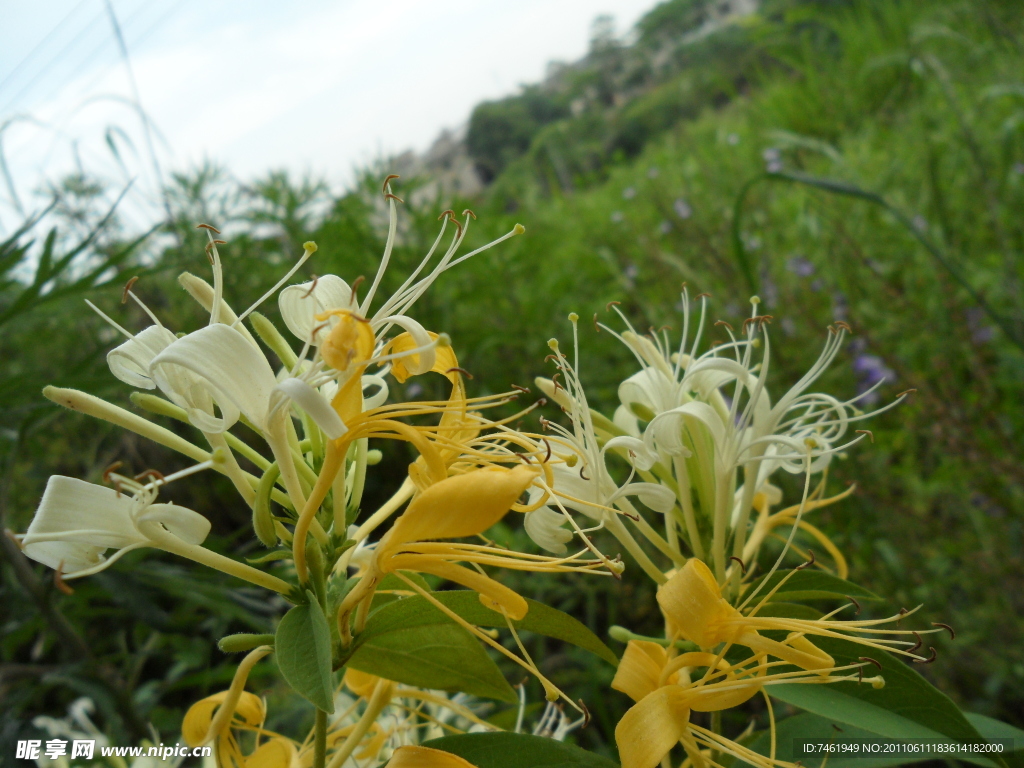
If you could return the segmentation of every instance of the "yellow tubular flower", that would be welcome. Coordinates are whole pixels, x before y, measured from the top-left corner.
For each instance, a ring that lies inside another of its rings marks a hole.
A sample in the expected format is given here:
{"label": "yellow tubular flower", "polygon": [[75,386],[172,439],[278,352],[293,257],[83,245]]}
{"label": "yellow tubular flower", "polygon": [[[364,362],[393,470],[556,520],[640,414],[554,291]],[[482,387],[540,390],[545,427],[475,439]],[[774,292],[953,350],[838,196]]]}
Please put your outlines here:
{"label": "yellow tubular flower", "polygon": [[388,768],[477,768],[463,758],[450,753],[422,746],[403,746],[396,750],[388,764]]}
{"label": "yellow tubular flower", "polygon": [[[722,643],[743,645],[754,651],[756,657],[774,656],[802,669],[825,675],[834,670],[834,660],[805,636],[809,635],[844,639],[872,648],[909,656],[920,661],[925,658],[898,647],[912,643],[886,637],[896,635],[912,635],[919,636],[921,632],[881,629],[876,627],[901,619],[904,614],[878,620],[835,621],[831,619],[831,614],[816,620],[756,616],[757,610],[781,585],[761,597],[760,603],[746,614],[729,604],[722,596],[720,587],[709,568],[702,561],[693,558],[658,590],[657,599],[669,625],[680,636],[705,649],[711,649]],[[789,631],[787,638],[781,642],[762,637],[758,632],[765,630]],[[927,633],[940,632],[941,628],[922,631]],[[868,634],[876,637],[863,637],[851,633]],[[758,595],[750,594],[748,602]]]}
{"label": "yellow tubular flower", "polygon": [[[252,667],[272,650],[269,646],[262,646],[249,653],[239,666],[229,689],[207,697],[194,704],[187,712],[182,724],[183,738],[190,747],[205,745],[213,739],[218,766],[225,768],[289,768],[295,764],[297,753],[295,745],[291,740],[263,729],[266,713],[264,701],[256,695],[243,690],[248,675]],[[234,733],[236,730],[253,732],[271,737],[250,755],[244,755]]]}
{"label": "yellow tubular flower", "polygon": [[381,541],[375,560],[375,569],[380,575],[402,570],[433,574],[480,592],[482,603],[500,612],[503,608],[514,619],[522,619],[527,611],[526,602],[521,596],[479,572],[454,564],[452,560],[465,559],[463,551],[453,546],[447,549],[431,547],[426,553],[416,543],[433,540],[474,536],[484,532],[504,516],[536,477],[536,470],[528,466],[519,466],[512,469],[487,468],[448,478],[431,486],[417,496]]}
{"label": "yellow tubular flower", "polygon": [[773,655],[806,670],[828,670],[834,666],[834,660],[803,637],[795,634],[784,643],[761,637],[756,630],[745,625],[743,615],[723,598],[718,584],[709,568],[700,560],[692,558],[658,590],[657,598],[664,614],[681,636],[704,649],[710,649],[724,642],[740,644],[749,647],[757,653]]}

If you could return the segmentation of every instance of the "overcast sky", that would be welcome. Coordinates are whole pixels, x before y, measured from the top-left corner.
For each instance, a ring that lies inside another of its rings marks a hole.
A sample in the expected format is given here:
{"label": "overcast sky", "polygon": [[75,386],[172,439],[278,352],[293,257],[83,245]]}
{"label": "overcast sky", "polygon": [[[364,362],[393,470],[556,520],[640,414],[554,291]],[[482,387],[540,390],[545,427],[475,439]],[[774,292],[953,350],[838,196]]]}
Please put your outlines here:
{"label": "overcast sky", "polygon": [[[243,180],[276,168],[320,173],[338,189],[350,179],[353,168],[408,148],[425,149],[442,129],[464,124],[474,103],[514,92],[520,84],[540,80],[550,60],[574,60],[586,52],[592,20],[601,13],[614,15],[618,32],[626,31],[656,0],[351,0],[287,2],[253,0],[111,0],[127,47],[142,106],[153,120],[157,153],[165,168],[185,169],[208,157],[226,165]],[[155,189],[141,124],[129,103],[133,92],[104,0],[0,0],[0,127],[13,121],[0,135],[0,140],[17,194],[25,208],[39,207],[36,189],[74,167],[76,150],[83,166],[118,185],[133,176],[140,191]],[[110,125],[125,130],[136,152],[114,137],[128,169],[119,169],[106,142]],[[0,222],[9,226],[16,219],[8,183],[0,181]]]}

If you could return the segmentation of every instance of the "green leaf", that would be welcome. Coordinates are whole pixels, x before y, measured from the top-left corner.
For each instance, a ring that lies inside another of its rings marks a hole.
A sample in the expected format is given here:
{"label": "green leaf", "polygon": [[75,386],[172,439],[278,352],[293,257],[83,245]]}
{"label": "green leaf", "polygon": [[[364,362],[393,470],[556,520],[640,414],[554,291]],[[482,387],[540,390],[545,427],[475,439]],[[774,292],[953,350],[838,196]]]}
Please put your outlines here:
{"label": "green leaf", "polygon": [[[529,610],[523,619],[511,622],[516,629],[530,631],[570,643],[589,651],[614,665],[618,665],[618,656],[583,624],[567,614],[537,601],[526,599]],[[430,593],[432,597],[471,624],[484,627],[507,628],[505,616],[484,606],[475,592],[466,589]],[[444,613],[420,596],[402,599],[399,604],[388,607],[395,613],[389,614],[388,620],[396,620],[399,616],[410,617],[429,616],[434,621],[451,621]]]}
{"label": "green leaf", "polygon": [[985,739],[991,740],[1002,739],[1013,739],[1012,752],[1000,755],[1011,768],[1024,768],[1024,731],[1001,721],[982,715],[974,713],[964,713],[967,719]]}
{"label": "green leaf", "polygon": [[[857,727],[886,738],[944,738],[959,742],[974,742],[983,740],[976,729],[950,699],[907,665],[887,653],[867,648],[854,642],[832,638],[816,637],[814,643],[834,658],[837,666],[856,663],[859,657],[871,657],[881,664],[885,687],[876,691],[871,685],[852,682],[825,684],[787,684],[767,686],[766,690],[772,697],[839,723]],[[869,665],[865,670],[865,676],[874,676],[878,671]]]}
{"label": "green leaf", "polygon": [[586,751],[572,745],[537,736],[504,732],[493,732],[450,736],[428,741],[422,745],[460,756],[479,768],[560,768],[618,768],[617,764],[608,759]]}
{"label": "green leaf", "polygon": [[[857,739],[878,739],[880,734],[847,724],[835,724],[834,720],[809,713],[804,713],[778,721],[776,729],[776,759],[791,762],[801,761],[806,765],[819,766],[826,755],[810,757],[796,752],[795,740],[818,740],[823,741]],[[847,757],[835,753],[829,755],[826,764],[827,768],[882,768],[934,759],[930,756],[914,757],[895,753],[877,758]],[[771,734],[764,730],[747,747],[758,753],[769,756],[771,747]]]}
{"label": "green leaf", "polygon": [[[429,618],[418,624],[391,622],[388,628],[371,627],[373,619],[402,606],[399,602],[383,607],[370,620],[353,653],[347,660],[347,665],[355,669],[399,682],[424,688],[457,691],[510,702],[516,701],[515,692],[473,634],[449,620],[439,621]],[[392,617],[384,615],[385,622]]]}
{"label": "green leaf", "polygon": [[851,597],[857,600],[882,600],[879,596],[862,587],[822,571],[807,569],[778,571],[771,576],[763,587],[764,578],[757,581],[746,594],[750,594],[756,587],[758,593],[751,602],[752,606],[769,593],[781,580],[786,579],[785,583],[770,599],[775,602],[785,601],[798,602],[807,600],[828,599]]}
{"label": "green leaf", "polygon": [[276,655],[281,674],[292,688],[319,709],[329,714],[334,712],[331,660],[331,636],[329,626],[321,608],[311,593],[307,591],[308,603],[293,607],[282,619],[277,629],[275,647]]}

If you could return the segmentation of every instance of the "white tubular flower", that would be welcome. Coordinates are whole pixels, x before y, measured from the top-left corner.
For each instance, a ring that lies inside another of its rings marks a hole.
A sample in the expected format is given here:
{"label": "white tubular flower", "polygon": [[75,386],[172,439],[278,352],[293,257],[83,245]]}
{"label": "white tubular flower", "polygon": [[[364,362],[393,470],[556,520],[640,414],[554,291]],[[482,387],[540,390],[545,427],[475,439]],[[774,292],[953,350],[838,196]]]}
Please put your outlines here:
{"label": "white tubular flower", "polygon": [[279,307],[286,326],[301,342],[319,346],[335,321],[332,317],[327,324],[317,321],[316,316],[331,310],[341,309],[358,313],[359,307],[354,289],[343,279],[335,275],[327,274],[308,282],[284,288],[279,295]]}
{"label": "white tubular flower", "polygon": [[[225,324],[215,323],[178,339],[153,359],[150,368],[151,377],[170,400],[185,410],[192,424],[206,433],[220,433],[230,428],[242,414],[263,433],[267,434],[270,398],[278,382],[266,357],[235,329]],[[220,416],[216,415],[213,406],[219,408]]]}
{"label": "white tubular flower", "polygon": [[[153,540],[153,527],[157,526],[164,536],[170,535],[187,545],[200,545],[209,533],[210,523],[205,517],[189,509],[171,504],[154,504],[155,494],[144,490],[133,497],[108,488],[65,476],[51,476],[41,502],[29,527],[21,542],[25,555],[54,569],[60,569],[65,578],[78,578],[103,570],[129,551],[143,547],[165,548]],[[104,556],[107,549],[117,549],[111,557]]]}
{"label": "white tubular flower", "polygon": [[160,325],[153,325],[146,328],[107,354],[107,363],[113,375],[121,381],[136,388],[150,390],[155,389],[156,385],[149,373],[149,368],[153,359],[177,339],[172,332]]}

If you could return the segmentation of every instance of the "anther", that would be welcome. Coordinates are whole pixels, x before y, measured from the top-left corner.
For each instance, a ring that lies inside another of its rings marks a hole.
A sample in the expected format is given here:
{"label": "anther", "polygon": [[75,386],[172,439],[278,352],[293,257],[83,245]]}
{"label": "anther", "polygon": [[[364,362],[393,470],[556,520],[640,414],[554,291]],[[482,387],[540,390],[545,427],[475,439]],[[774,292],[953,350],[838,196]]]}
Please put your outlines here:
{"label": "anther", "polygon": [[220,234],[220,230],[219,230],[212,226],[204,223],[196,224],[196,229],[204,229],[209,230],[216,234]]}
{"label": "anther", "polygon": [[544,444],[545,442],[546,450],[545,463],[550,462],[552,454],[552,448],[550,443],[547,439],[543,439]]}
{"label": "anther", "polygon": [[514,384],[510,384],[511,388],[517,391],[526,394],[528,394],[532,391],[528,388],[520,385]]}
{"label": "anther", "polygon": [[593,324],[596,332],[600,333],[600,329],[598,321],[598,317],[597,313],[594,313],[593,318]]}
{"label": "anther", "polygon": [[124,461],[115,461],[104,470],[102,477],[103,481],[109,484],[114,482],[111,478],[111,476],[115,471],[119,469],[124,465]]}
{"label": "anther", "polygon": [[452,367],[445,371],[446,375],[453,372],[458,372],[467,378],[471,380],[475,377],[465,369],[460,367]]}
{"label": "anther", "polygon": [[585,475],[584,470],[585,468],[582,464],[580,467],[579,474],[581,478],[581,479],[589,481],[591,479]]}
{"label": "anther", "polygon": [[915,631],[911,633],[917,638],[917,642],[912,648],[908,649],[908,653],[913,653],[919,649],[922,646],[923,642],[920,635]]}
{"label": "anther", "polygon": [[457,227],[457,237],[461,238],[463,231],[463,226],[461,222],[453,216],[451,219],[452,223]]}
{"label": "anther", "polygon": [[538,407],[542,407],[546,405],[547,405],[548,402],[546,398],[539,398],[536,404]]}
{"label": "anther", "polygon": [[859,661],[869,663],[873,665],[881,671],[883,668],[881,663],[877,660],[871,657],[862,656],[858,657]]}
{"label": "anther", "polygon": [[65,595],[74,595],[74,590],[63,580],[63,567],[64,563],[62,559],[53,575],[54,586]]}
{"label": "anther", "polygon": [[659,334],[660,333],[667,330],[667,331],[671,331],[672,330],[672,326],[667,324],[662,326],[658,329]]}
{"label": "anther", "polygon": [[527,464],[532,464],[527,454],[520,453],[516,453],[517,458],[523,461]]}
{"label": "anther", "polygon": [[467,215],[470,217],[474,220],[478,220],[476,215],[473,211],[469,209],[465,209],[462,213],[465,217]]}
{"label": "anther", "polygon": [[550,354],[545,357],[544,362],[553,361],[557,363],[559,361],[559,357],[553,354]]}
{"label": "anther", "polygon": [[746,568],[745,564],[741,558],[735,556],[731,556],[729,559],[738,563],[741,569],[742,575],[746,576]]}
{"label": "anther", "polygon": [[364,275],[359,275],[355,280],[352,285],[351,290],[350,303],[355,301],[357,291],[359,287],[366,279]]}
{"label": "anther", "polygon": [[215,240],[208,242],[205,248],[206,252],[209,253],[209,251],[216,247],[216,245],[227,244],[227,242],[222,240]]}
{"label": "anther", "polygon": [[384,196],[385,200],[393,200],[399,203],[404,203],[403,199],[395,195],[387,192]]}
{"label": "anther", "polygon": [[901,607],[900,611],[899,612],[899,618],[897,619],[896,626],[898,629],[901,618],[910,612],[906,609]]}
{"label": "anther", "polygon": [[312,283],[310,287],[301,297],[302,299],[309,298],[313,293],[317,286],[318,282],[318,276],[314,273]]}
{"label": "anther", "polygon": [[855,433],[860,434],[864,434],[868,435],[870,442],[874,444],[874,438],[872,430],[855,430]]}
{"label": "anther", "polygon": [[621,511],[621,515],[622,514],[635,522],[639,522],[640,518],[639,514],[635,514],[624,511]]}
{"label": "anther", "polygon": [[123,305],[127,303],[128,297],[130,293],[132,288],[139,279],[139,276],[134,276],[130,278],[124,287],[122,294],[121,303]]}
{"label": "anther", "polygon": [[617,301],[611,301],[606,304],[606,311],[610,311],[612,306],[617,306],[621,305],[621,302]]}
{"label": "anther", "polygon": [[931,653],[928,658],[915,658],[911,660],[915,663],[924,664],[929,664],[935,661],[937,657],[937,650],[933,647],[928,647]]}
{"label": "anther", "polygon": [[577,701],[583,711],[584,719],[583,725],[581,727],[582,729],[586,729],[590,723],[591,717],[589,710],[586,706],[582,698]]}
{"label": "anther", "polygon": [[796,566],[795,570],[802,570],[810,567],[815,564],[815,555],[813,550],[807,549],[810,556],[810,560],[798,566]]}
{"label": "anther", "polygon": [[905,390],[897,395],[897,398],[903,397],[910,394],[911,393],[916,393],[918,389],[914,388],[913,388]]}
{"label": "anther", "polygon": [[382,192],[387,196],[390,182],[393,179],[397,179],[401,178],[400,175],[394,174],[389,174],[385,179],[382,186]]}
{"label": "anther", "polygon": [[849,599],[856,607],[855,615],[859,615],[861,611],[861,606],[859,602],[853,597],[849,595],[846,595],[847,599]]}
{"label": "anther", "polygon": [[539,420],[541,425],[542,429],[546,431],[550,429],[551,422],[542,416],[541,416]]}
{"label": "anther", "polygon": [[939,622],[932,622],[932,626],[939,627],[948,630],[950,634],[951,640],[955,640],[955,632],[951,626],[947,624]]}
{"label": "anther", "polygon": [[722,326],[726,326],[731,332],[733,329],[732,325],[726,321],[722,320],[719,320],[714,323],[714,327]]}
{"label": "anther", "polygon": [[852,334],[853,332],[851,326],[847,322],[839,320],[835,320],[833,324],[837,327],[842,329]]}
{"label": "anther", "polygon": [[437,220],[440,221],[447,217],[453,220],[455,216],[455,212],[451,209],[446,209],[440,214]]}
{"label": "anther", "polygon": [[694,300],[706,298],[710,298],[712,297],[711,293],[703,292],[699,294],[696,295]]}
{"label": "anther", "polygon": [[134,480],[141,480],[147,477],[149,477],[158,482],[162,482],[165,480],[165,476],[159,471],[155,469],[148,469],[134,476]]}

